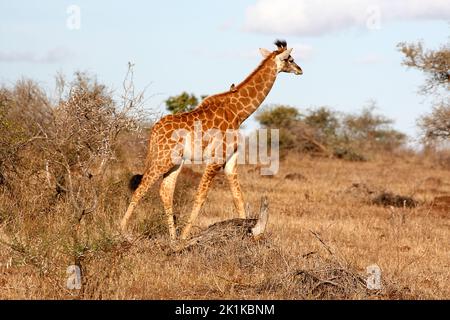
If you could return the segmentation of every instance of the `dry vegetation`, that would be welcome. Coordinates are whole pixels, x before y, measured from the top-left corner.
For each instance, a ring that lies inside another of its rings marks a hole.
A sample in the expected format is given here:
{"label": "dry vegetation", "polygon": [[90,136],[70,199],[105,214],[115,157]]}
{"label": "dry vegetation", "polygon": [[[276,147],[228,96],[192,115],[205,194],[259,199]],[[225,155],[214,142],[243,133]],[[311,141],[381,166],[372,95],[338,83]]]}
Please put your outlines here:
{"label": "dry vegetation", "polygon": [[[100,86],[86,84],[80,77],[57,103],[51,103],[31,83],[2,91],[1,129],[10,134],[1,137],[0,180],[0,299],[214,299],[402,299],[449,298],[450,257],[448,243],[450,236],[450,171],[432,157],[403,152],[375,156],[368,161],[359,162],[295,153],[287,154],[280,165],[280,171],[274,177],[262,177],[254,166],[241,166],[239,170],[246,199],[256,213],[262,195],[268,195],[270,210],[267,233],[257,241],[243,234],[204,243],[176,253],[172,252],[156,185],[139,206],[131,223],[133,240],[126,239],[119,234],[117,224],[126,209],[131,194],[127,187],[130,176],[143,170],[146,147],[141,137],[135,134],[129,111],[140,98],[131,94],[120,104],[112,102]],[[237,217],[225,179],[220,175],[215,181],[197,223],[197,233],[214,223]],[[185,167],[180,177],[175,195],[177,224],[182,224],[191,207],[201,168]],[[375,291],[366,289],[366,267],[375,263],[381,267],[383,288]],[[67,267],[74,264],[81,266],[83,285],[81,290],[67,290]],[[16,107],[30,106],[30,100],[44,107],[39,121],[19,118]],[[90,96],[88,110],[82,109],[78,99],[84,99]],[[52,129],[60,120],[64,125]]]}

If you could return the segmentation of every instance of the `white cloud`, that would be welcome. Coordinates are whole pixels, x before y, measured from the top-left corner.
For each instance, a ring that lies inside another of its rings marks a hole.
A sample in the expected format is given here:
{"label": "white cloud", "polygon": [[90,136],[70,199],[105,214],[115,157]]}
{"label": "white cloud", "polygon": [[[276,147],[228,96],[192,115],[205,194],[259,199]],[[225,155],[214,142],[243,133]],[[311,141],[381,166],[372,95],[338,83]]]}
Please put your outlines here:
{"label": "white cloud", "polygon": [[247,8],[245,30],[266,33],[291,34],[301,36],[316,36],[353,27],[376,28],[382,27],[385,22],[400,20],[427,19],[441,19],[446,20],[450,19],[450,1],[446,0],[342,0],[338,1],[328,0],[258,0],[255,4]]}
{"label": "white cloud", "polygon": [[73,56],[73,53],[65,47],[57,47],[51,49],[45,53],[41,55],[37,55],[36,53],[28,51],[16,52],[0,52],[0,62],[10,62],[8,63],[17,62],[40,63],[56,63],[64,61]]}

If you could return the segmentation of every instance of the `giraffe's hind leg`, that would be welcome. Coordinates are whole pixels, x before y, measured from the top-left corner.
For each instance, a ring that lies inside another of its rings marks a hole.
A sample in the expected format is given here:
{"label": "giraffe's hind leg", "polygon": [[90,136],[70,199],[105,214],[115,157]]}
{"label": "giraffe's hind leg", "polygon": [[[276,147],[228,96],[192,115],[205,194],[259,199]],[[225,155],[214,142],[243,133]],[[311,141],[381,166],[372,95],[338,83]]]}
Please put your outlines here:
{"label": "giraffe's hind leg", "polygon": [[134,192],[127,210],[121,221],[120,225],[121,231],[125,233],[127,224],[133,212],[139,201],[145,194],[148,190],[162,175],[161,171],[156,169],[158,167],[152,167],[151,169],[146,171],[143,176],[142,180],[137,188]]}
{"label": "giraffe's hind leg", "polygon": [[163,203],[168,225],[170,237],[174,240],[176,237],[176,231],[174,222],[173,211],[173,196],[177,178],[182,168],[183,162],[181,164],[174,167],[169,172],[165,174],[162,182],[160,188],[160,196]]}
{"label": "giraffe's hind leg", "polygon": [[238,153],[236,151],[230,158],[225,165],[224,171],[230,187],[233,196],[233,200],[236,210],[238,211],[239,217],[245,219],[246,217],[245,207],[242,193],[238,179],[237,170],[237,157]]}
{"label": "giraffe's hind leg", "polygon": [[213,179],[222,167],[222,165],[218,164],[209,164],[206,168],[199,185],[194,203],[194,205],[188,220],[181,233],[181,238],[182,240],[186,239],[190,232],[193,223],[197,217],[202,206],[205,200],[211,183]]}

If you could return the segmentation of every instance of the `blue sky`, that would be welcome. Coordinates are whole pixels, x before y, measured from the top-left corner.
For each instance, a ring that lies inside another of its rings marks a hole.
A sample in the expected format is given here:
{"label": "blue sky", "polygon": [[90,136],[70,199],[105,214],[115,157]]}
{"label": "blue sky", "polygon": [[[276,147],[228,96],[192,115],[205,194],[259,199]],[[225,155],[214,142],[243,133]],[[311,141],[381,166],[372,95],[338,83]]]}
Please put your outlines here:
{"label": "blue sky", "polygon": [[[438,0],[423,1],[413,0],[377,0],[313,1],[309,0],[199,1],[10,1],[0,0],[0,83],[10,85],[22,77],[33,78],[50,91],[54,85],[54,75],[59,71],[70,77],[75,70],[87,71],[96,75],[101,82],[119,90],[129,61],[135,63],[135,80],[138,88],[147,87],[147,107],[164,110],[164,100],[169,96],[185,91],[200,95],[221,92],[242,80],[259,64],[258,47],[273,49],[273,41],[277,38],[286,39],[298,64],[303,68],[304,75],[281,74],[265,102],[269,104],[282,103],[298,107],[300,111],[318,106],[327,105],[338,111],[353,112],[358,110],[371,98],[378,102],[379,112],[394,119],[396,128],[411,135],[416,135],[416,117],[430,110],[431,102],[416,93],[425,78],[417,71],[407,69],[401,65],[402,55],[395,49],[398,42],[423,40],[428,48],[436,48],[449,41],[450,2]],[[71,4],[80,7],[80,29],[71,30],[66,24],[71,15],[66,10]],[[255,126],[254,119],[245,124],[249,129]]]}

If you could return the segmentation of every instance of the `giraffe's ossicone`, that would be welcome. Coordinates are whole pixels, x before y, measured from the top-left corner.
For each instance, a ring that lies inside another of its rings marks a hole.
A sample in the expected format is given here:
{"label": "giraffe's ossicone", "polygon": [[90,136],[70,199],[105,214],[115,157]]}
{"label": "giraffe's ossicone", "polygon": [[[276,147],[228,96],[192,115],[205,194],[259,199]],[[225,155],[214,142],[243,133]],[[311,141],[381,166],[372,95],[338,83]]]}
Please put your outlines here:
{"label": "giraffe's ossicone", "polygon": [[[246,217],[243,198],[238,179],[236,167],[237,157],[237,139],[226,139],[228,131],[238,129],[244,120],[248,118],[261,104],[270,91],[278,74],[282,72],[302,74],[302,70],[294,61],[285,41],[276,40],[275,44],[278,48],[272,52],[266,49],[260,49],[263,59],[259,66],[243,81],[237,85],[233,84],[229,91],[207,97],[198,107],[189,112],[165,116],[154,125],[151,131],[144,175],[134,177],[130,185],[136,187],[128,208],[121,222],[122,231],[126,230],[127,223],[138,202],[147,191],[158,179],[162,177],[160,193],[167,219],[170,237],[176,239],[176,232],[173,215],[173,194],[177,177],[185,160],[196,160],[196,150],[203,154],[208,146],[215,145],[221,145],[220,152],[214,151],[213,158],[221,160],[207,163],[205,171],[201,179],[191,213],[181,233],[181,239],[186,239],[205,199],[212,180],[219,170],[223,168],[230,186],[235,206],[241,219]],[[197,132],[203,134],[199,148],[197,148],[195,136]],[[187,137],[190,142],[186,143]],[[181,145],[180,140],[184,141]]]}

